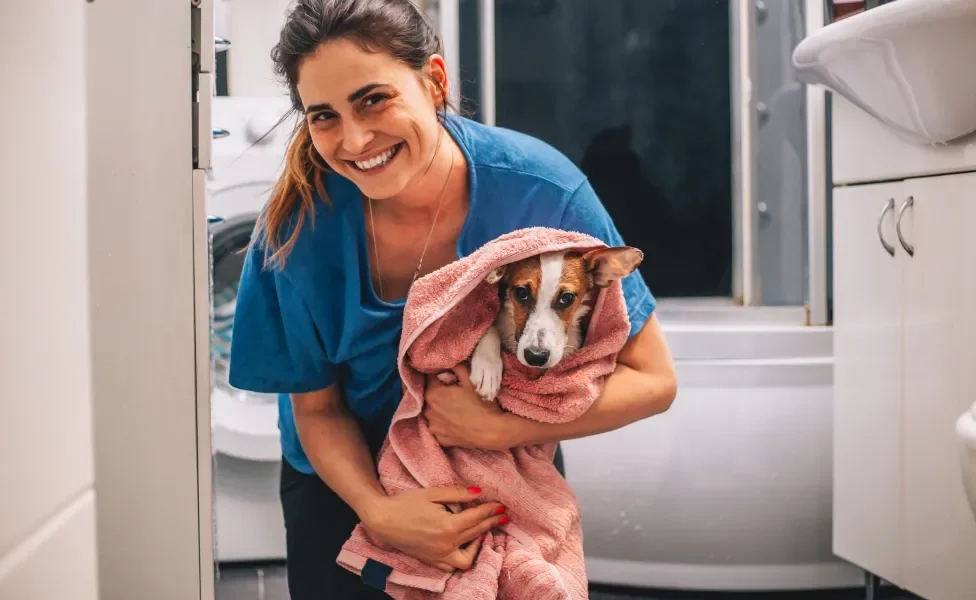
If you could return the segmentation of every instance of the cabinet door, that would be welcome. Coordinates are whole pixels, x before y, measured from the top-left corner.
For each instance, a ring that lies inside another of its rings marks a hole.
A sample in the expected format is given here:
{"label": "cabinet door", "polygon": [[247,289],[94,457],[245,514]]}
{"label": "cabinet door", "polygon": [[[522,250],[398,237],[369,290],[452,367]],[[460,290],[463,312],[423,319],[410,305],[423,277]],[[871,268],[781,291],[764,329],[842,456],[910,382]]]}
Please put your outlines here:
{"label": "cabinet door", "polygon": [[976,175],[966,174],[905,181],[905,194],[897,199],[899,208],[909,194],[914,200],[902,217],[902,231],[907,242],[914,245],[914,256],[904,261],[904,407],[905,587],[918,595],[936,600],[972,600],[976,595],[976,523],[963,489],[953,424],[976,400]]}
{"label": "cabinet door", "polygon": [[901,261],[907,257],[895,238],[893,208],[883,211],[891,199],[903,196],[901,182],[834,189],[834,255],[834,464],[833,549],[837,555],[893,583],[901,584],[901,532],[902,514],[901,493],[902,445],[900,356],[901,352]]}

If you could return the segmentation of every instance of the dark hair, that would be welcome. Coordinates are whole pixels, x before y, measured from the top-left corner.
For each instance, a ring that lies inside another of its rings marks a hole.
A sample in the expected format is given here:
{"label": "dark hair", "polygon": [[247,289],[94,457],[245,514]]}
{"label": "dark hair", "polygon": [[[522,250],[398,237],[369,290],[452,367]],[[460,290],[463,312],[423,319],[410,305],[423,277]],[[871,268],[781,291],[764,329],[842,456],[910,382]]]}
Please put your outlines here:
{"label": "dark hair", "polygon": [[[343,39],[353,41],[369,52],[384,52],[421,73],[432,55],[442,53],[441,42],[425,13],[410,0],[298,0],[287,16],[278,41],[271,53],[275,74],[287,86],[294,111],[303,112],[304,107],[297,91],[298,72],[303,60],[314,53],[323,43]],[[321,173],[328,168],[313,146],[307,120],[300,119],[289,143],[283,172],[274,186],[270,200],[258,220],[257,232],[265,243],[265,262],[282,266],[306,219],[314,216],[314,194],[318,193],[323,200],[327,200]],[[294,217],[294,226],[287,240],[282,241],[285,230]],[[443,114],[447,102],[445,90],[441,89],[446,104],[438,109]]]}

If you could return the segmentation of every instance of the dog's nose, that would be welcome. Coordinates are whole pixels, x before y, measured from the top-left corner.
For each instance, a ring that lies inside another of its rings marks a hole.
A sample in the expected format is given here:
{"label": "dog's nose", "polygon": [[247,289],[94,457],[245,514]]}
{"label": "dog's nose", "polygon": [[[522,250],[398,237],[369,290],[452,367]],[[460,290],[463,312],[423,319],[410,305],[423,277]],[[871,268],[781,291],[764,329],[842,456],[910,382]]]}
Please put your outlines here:
{"label": "dog's nose", "polygon": [[524,356],[525,360],[530,366],[537,367],[542,367],[549,360],[550,354],[549,350],[538,348],[529,347],[524,350]]}

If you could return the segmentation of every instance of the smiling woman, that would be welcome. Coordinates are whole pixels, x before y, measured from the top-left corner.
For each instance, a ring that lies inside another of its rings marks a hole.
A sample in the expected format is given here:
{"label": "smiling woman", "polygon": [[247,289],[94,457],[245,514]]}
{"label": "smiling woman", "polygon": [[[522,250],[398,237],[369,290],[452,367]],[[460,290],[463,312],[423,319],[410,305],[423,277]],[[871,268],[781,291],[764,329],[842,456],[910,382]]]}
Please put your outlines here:
{"label": "smiling woman", "polygon": [[[386,55],[364,52],[359,44],[343,39],[322,47],[304,62],[299,71],[298,90],[303,101],[314,147],[333,171],[351,178],[368,197],[384,199],[398,194],[422,176],[435,157],[442,129],[437,120],[431,118],[435,106],[442,105],[445,86],[443,59],[431,67],[429,79],[405,69]],[[352,77],[374,79],[342,99],[326,98],[331,82],[351,79]],[[394,175],[380,178],[374,177],[385,170],[395,155],[401,162]],[[431,88],[437,96],[432,103]]]}
{"label": "smiling woman", "polygon": [[[285,167],[259,220],[240,278],[228,382],[238,389],[278,394],[283,461],[281,491],[287,534],[288,579],[292,600],[306,600],[328,594],[344,598],[384,598],[335,563],[340,548],[359,521],[378,539],[412,557],[447,570],[468,569],[477,556],[481,534],[506,523],[505,508],[475,489],[429,489],[388,496],[377,480],[375,459],[402,393],[396,363],[405,299],[414,280],[470,253],[499,236],[522,228],[543,226],[587,233],[614,247],[625,243],[584,175],[566,157],[541,141],[512,131],[484,126],[446,111],[450,85],[440,43],[425,15],[408,0],[297,0],[272,53],[277,72],[288,87],[294,109],[302,115],[288,148]],[[654,315],[655,301],[639,272],[622,281],[632,331],[614,372],[593,409],[571,424],[547,425],[483,408],[464,365],[458,366],[459,386],[433,386],[426,391],[430,429],[441,444],[506,448],[584,436],[610,430],[668,409],[676,388],[670,356]],[[452,515],[442,504],[477,501],[478,506]]]}

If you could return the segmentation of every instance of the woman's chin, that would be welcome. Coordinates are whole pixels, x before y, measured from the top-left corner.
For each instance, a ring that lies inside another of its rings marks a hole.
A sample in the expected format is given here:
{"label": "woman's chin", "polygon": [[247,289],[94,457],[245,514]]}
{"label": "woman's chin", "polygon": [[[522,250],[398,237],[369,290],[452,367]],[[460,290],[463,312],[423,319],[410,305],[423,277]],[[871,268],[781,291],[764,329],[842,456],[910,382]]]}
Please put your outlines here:
{"label": "woman's chin", "polygon": [[375,200],[384,200],[398,195],[404,188],[403,182],[393,174],[385,174],[382,178],[364,177],[356,177],[353,181],[364,195]]}

